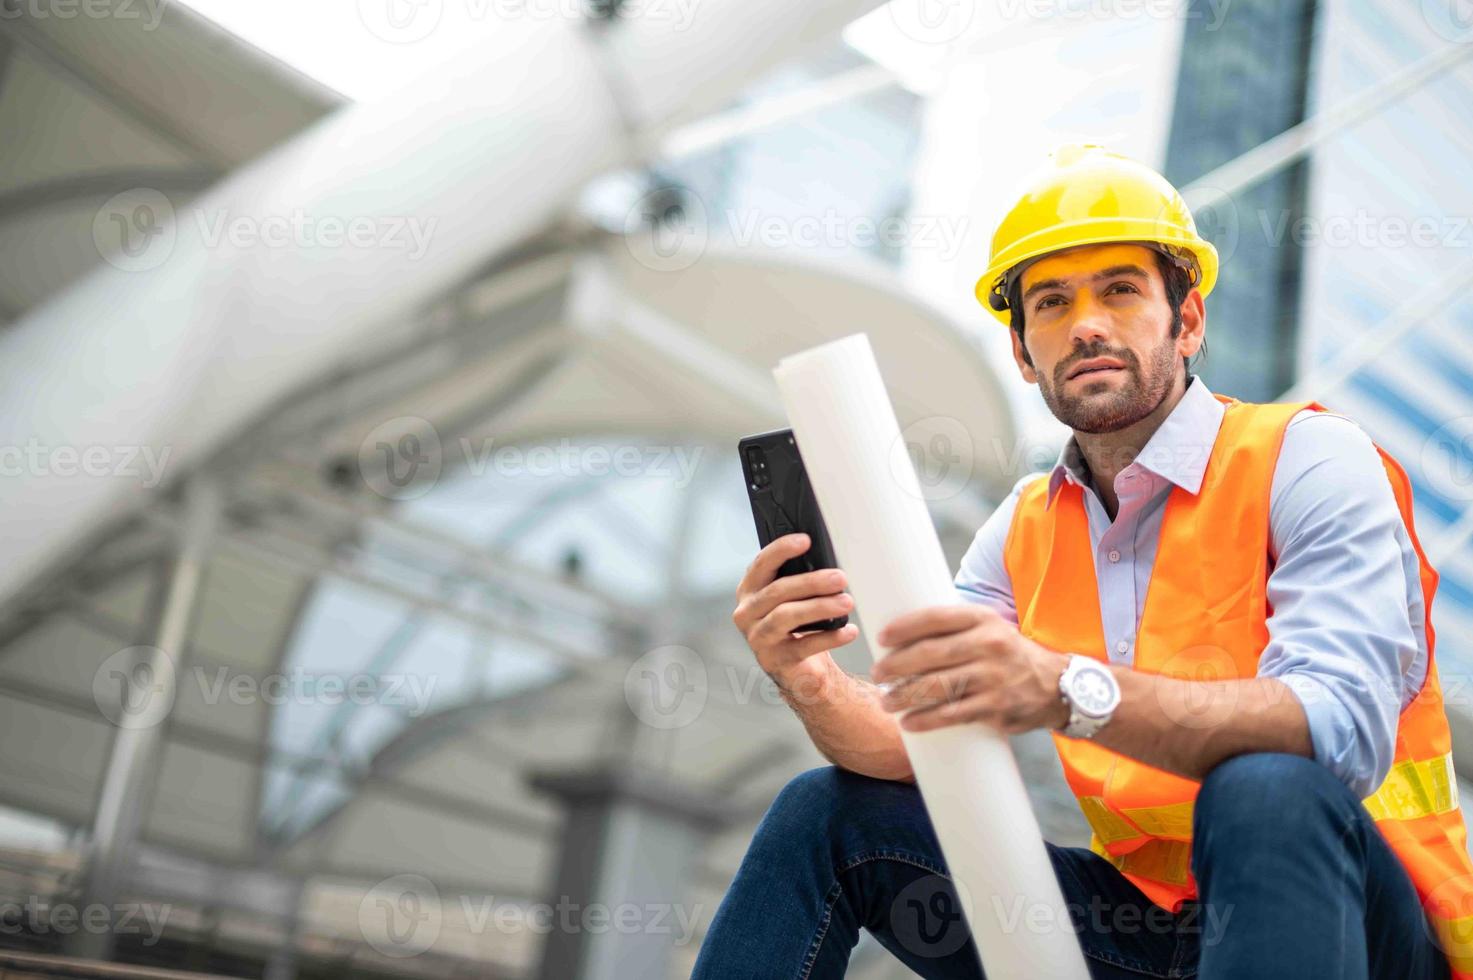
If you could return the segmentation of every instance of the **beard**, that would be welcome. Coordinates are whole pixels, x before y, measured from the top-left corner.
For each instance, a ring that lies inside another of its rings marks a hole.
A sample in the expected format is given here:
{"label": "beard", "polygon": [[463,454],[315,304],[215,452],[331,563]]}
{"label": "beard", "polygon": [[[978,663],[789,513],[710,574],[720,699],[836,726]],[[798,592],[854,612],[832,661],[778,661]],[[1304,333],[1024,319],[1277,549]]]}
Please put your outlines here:
{"label": "beard", "polygon": [[[1056,367],[1051,380],[1045,382],[1043,374],[1039,374],[1039,387],[1046,405],[1060,421],[1075,431],[1094,434],[1117,431],[1144,419],[1161,404],[1169,393],[1174,380],[1177,356],[1174,338],[1168,337],[1148,354],[1144,366],[1134,352],[1127,349],[1113,350],[1101,345],[1079,350]],[[1108,381],[1084,382],[1075,395],[1063,393],[1067,375],[1079,362],[1096,357],[1110,357],[1124,363],[1124,379],[1112,390]]]}

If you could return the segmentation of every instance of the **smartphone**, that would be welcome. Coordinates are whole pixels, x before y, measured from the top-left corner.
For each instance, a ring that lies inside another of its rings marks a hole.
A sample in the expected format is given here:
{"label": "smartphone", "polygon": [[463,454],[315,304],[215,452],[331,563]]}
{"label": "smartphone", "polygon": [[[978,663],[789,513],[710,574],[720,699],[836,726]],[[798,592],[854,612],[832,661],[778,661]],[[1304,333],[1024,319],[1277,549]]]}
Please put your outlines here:
{"label": "smartphone", "polygon": [[[791,429],[783,429],[749,436],[740,440],[738,448],[760,545],[764,547],[777,538],[790,533],[806,533],[811,545],[806,552],[785,562],[778,571],[779,577],[822,569],[838,567],[831,542]],[[848,624],[848,615],[801,625],[795,632],[834,630]]]}

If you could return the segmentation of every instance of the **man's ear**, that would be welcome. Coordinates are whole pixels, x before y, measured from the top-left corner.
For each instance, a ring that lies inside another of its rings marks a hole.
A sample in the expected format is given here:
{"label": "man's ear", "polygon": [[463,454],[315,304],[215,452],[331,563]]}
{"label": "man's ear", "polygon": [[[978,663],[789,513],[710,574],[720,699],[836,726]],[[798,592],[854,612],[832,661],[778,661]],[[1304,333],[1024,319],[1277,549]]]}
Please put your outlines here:
{"label": "man's ear", "polygon": [[1023,378],[1027,382],[1031,384],[1037,384],[1037,373],[1028,359],[1017,330],[1009,330],[1012,341],[1013,356]]}
{"label": "man's ear", "polygon": [[1193,287],[1181,305],[1182,329],[1178,337],[1176,346],[1181,356],[1189,358],[1201,348],[1205,338],[1205,305],[1199,289]]}

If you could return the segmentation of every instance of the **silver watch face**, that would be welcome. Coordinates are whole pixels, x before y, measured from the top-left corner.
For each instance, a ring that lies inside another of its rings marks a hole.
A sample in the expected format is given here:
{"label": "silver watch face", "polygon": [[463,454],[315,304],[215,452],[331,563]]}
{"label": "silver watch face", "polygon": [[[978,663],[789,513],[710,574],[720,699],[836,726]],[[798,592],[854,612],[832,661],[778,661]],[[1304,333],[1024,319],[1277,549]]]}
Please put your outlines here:
{"label": "silver watch face", "polygon": [[1082,666],[1078,669],[1069,686],[1069,696],[1075,707],[1085,715],[1098,716],[1106,714],[1114,708],[1117,695],[1117,688],[1113,678],[1105,667],[1092,664]]}

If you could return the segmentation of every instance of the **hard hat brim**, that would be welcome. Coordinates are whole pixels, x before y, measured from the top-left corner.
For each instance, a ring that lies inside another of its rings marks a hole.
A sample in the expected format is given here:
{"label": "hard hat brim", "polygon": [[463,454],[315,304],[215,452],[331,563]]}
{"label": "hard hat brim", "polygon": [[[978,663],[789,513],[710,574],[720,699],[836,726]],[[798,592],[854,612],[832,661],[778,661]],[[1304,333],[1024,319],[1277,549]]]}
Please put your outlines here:
{"label": "hard hat brim", "polygon": [[1191,253],[1201,274],[1195,286],[1206,297],[1217,281],[1219,265],[1218,253],[1212,244],[1199,236],[1182,233],[1164,221],[1115,217],[1105,217],[1054,225],[1019,239],[995,256],[973,288],[977,300],[1001,323],[1011,326],[1011,310],[994,310],[989,303],[989,295],[1001,276],[1020,264],[1054,253],[1081,246],[1107,244],[1156,243],[1182,249]]}

